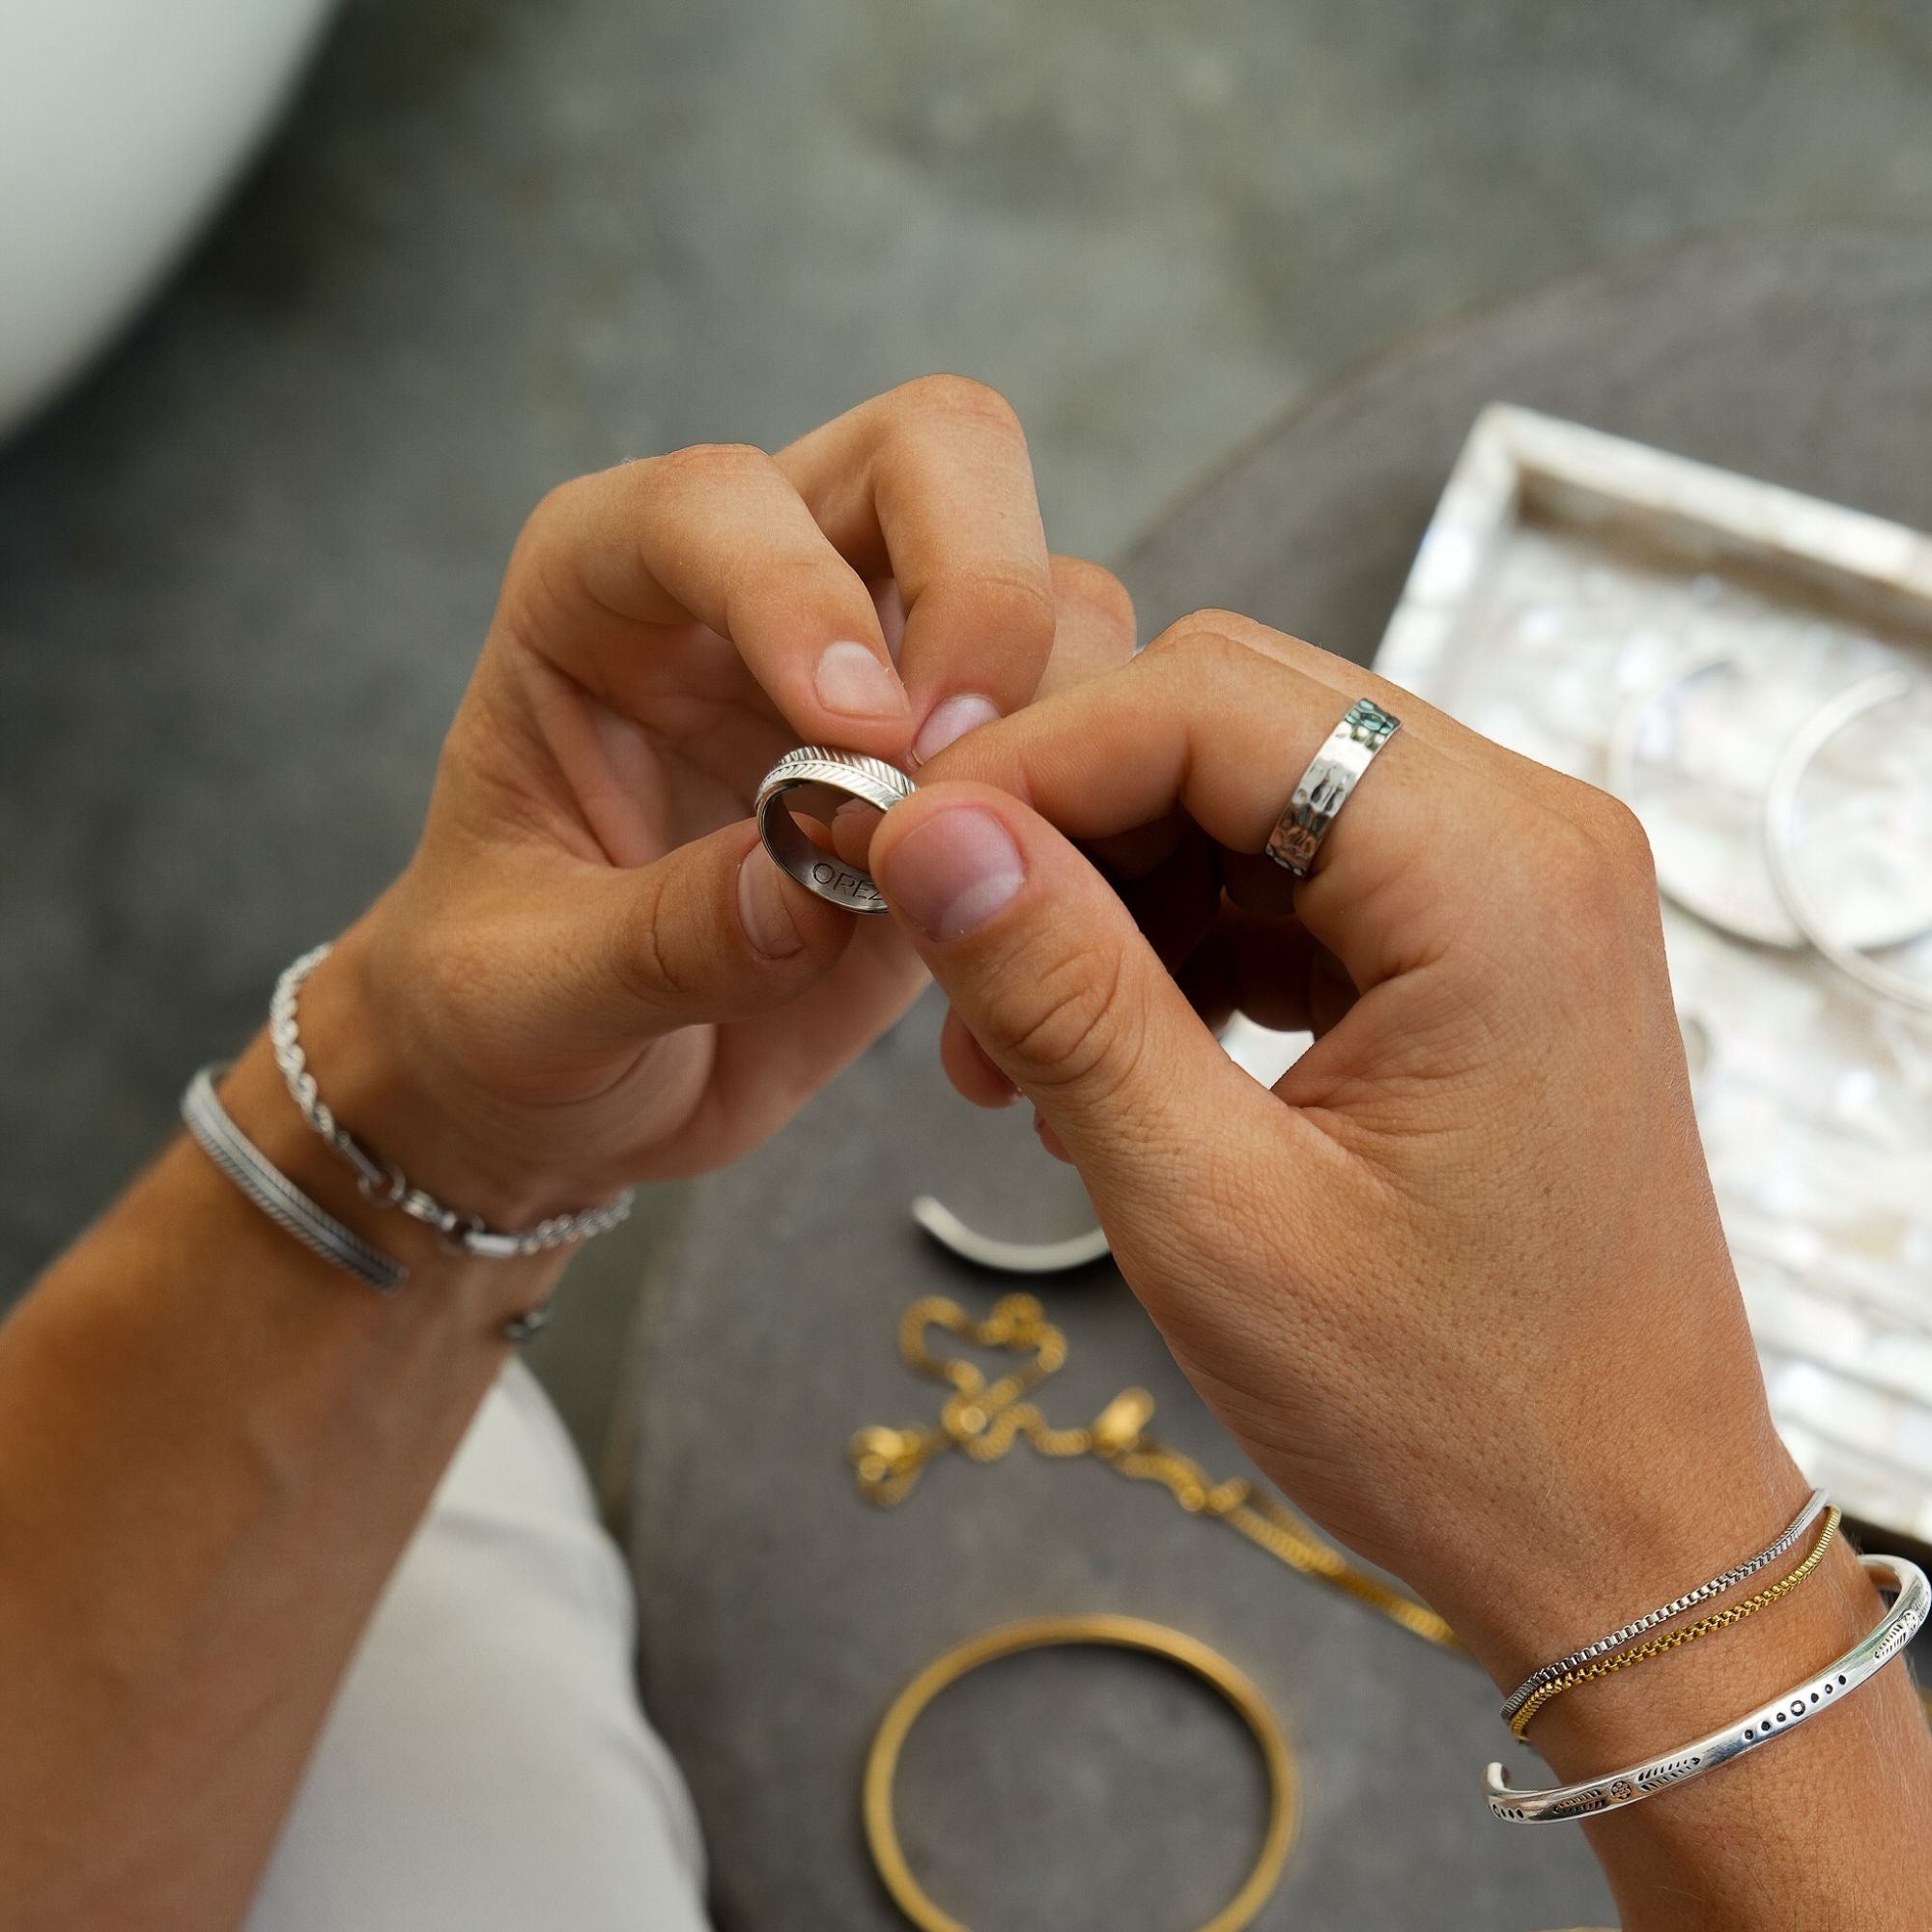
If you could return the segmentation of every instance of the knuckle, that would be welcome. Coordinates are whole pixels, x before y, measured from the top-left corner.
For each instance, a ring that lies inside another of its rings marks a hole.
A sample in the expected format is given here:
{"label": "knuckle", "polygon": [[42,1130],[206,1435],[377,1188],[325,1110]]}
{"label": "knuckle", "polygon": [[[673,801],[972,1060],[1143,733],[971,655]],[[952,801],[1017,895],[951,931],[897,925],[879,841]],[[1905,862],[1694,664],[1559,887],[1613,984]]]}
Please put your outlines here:
{"label": "knuckle", "polygon": [[1559,911],[1568,935],[1593,947],[1610,932],[1628,928],[1634,904],[1629,834],[1614,825],[1610,815],[1592,810],[1576,817],[1567,815],[1543,827],[1528,869],[1533,891]]}
{"label": "knuckle", "polygon": [[770,469],[773,459],[763,450],[750,443],[703,442],[688,445],[645,461],[657,481],[678,487],[726,487],[755,472]]}
{"label": "knuckle", "polygon": [[1062,952],[1058,958],[1015,979],[1032,989],[1024,1007],[1011,1014],[1007,1045],[1037,1085],[1048,1091],[1081,1090],[1088,1098],[1099,1099],[1131,1078],[1139,1050],[1139,1035],[1123,1009],[1124,975],[1119,954],[1097,946],[1077,945]]}
{"label": "knuckle", "polygon": [[1651,889],[1655,884],[1655,861],[1649,838],[1638,816],[1626,803],[1609,792],[1592,789],[1588,796],[1589,816],[1597,838],[1619,865]]}
{"label": "knuckle", "polygon": [[980,571],[964,584],[974,600],[977,620],[991,633],[1045,646],[1051,643],[1060,616],[1051,584],[1038,578],[1016,572]]}
{"label": "knuckle", "polygon": [[1129,591],[1114,573],[1101,564],[1083,557],[1056,554],[1051,560],[1055,591],[1059,601],[1088,611],[1131,637],[1136,627],[1136,611]]}
{"label": "knuckle", "polygon": [[1140,655],[1156,661],[1178,660],[1189,668],[1246,668],[1251,667],[1255,653],[1239,635],[1240,620],[1234,613],[1211,610],[1192,612],[1161,632]]}
{"label": "knuckle", "polygon": [[1245,634],[1252,626],[1252,621],[1237,611],[1220,607],[1203,607],[1192,611],[1177,621],[1175,629],[1187,633],[1199,632],[1245,647]]}
{"label": "knuckle", "polygon": [[546,557],[568,543],[570,532],[580,520],[580,507],[588,480],[581,475],[553,486],[542,495],[526,516],[512,553],[505,582],[516,583],[543,575]]}
{"label": "knuckle", "polygon": [[914,379],[891,392],[892,402],[911,417],[937,416],[984,422],[1007,432],[1018,432],[1020,426],[1017,412],[1003,393],[979,380],[952,373],[936,373]]}
{"label": "knuckle", "polygon": [[650,867],[639,878],[638,895],[627,915],[628,932],[612,952],[616,975],[625,991],[642,1007],[655,1008],[681,1003],[692,992],[692,976],[675,949],[667,945],[666,883],[658,868]]}

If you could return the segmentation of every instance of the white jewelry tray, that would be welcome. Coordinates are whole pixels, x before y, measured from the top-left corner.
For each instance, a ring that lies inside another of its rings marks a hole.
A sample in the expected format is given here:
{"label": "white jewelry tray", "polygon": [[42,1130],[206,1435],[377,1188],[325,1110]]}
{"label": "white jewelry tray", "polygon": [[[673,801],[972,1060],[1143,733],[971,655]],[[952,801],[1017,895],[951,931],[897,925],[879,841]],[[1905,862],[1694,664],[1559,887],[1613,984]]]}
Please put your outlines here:
{"label": "white jewelry tray", "polygon": [[1913,673],[1912,695],[1841,733],[1821,754],[1805,784],[1799,869],[1826,926],[1932,987],[1932,539],[1898,526],[1514,407],[1495,405],[1479,417],[1446,488],[1375,662],[1380,672],[1506,746],[1627,797],[1644,820],[1657,854],[1672,979],[1692,1065],[1699,1122],[1778,1425],[1804,1470],[1852,1516],[1894,1533],[1932,1543],[1932,1015],[1861,987],[1798,939],[1764,860],[1763,794],[1780,751],[1826,699],[1885,668]]}

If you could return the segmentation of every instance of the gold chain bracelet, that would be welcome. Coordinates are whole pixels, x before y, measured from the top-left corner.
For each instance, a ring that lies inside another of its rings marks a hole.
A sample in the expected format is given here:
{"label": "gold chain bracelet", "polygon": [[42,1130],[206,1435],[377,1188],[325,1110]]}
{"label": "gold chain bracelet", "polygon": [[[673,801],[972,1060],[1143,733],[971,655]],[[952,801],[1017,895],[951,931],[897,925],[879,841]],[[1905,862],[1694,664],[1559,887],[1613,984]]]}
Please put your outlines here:
{"label": "gold chain bracelet", "polygon": [[1260,1749],[1269,1787],[1268,1817],[1258,1858],[1234,1898],[1200,1928],[1198,1932],[1239,1932],[1251,1923],[1277,1884],[1297,1826],[1298,1787],[1293,1753],[1269,1708],[1252,1682],[1217,1651],[1187,1634],[1145,1620],[1110,1614],[1037,1618],[996,1629],[958,1644],[921,1670],[895,1698],[875,1735],[864,1776],[864,1816],[867,1842],[883,1883],[903,1915],[923,1932],[968,1932],[929,1897],[911,1871],[895,1830],[893,1788],[900,1752],[915,1720],[941,1691],[976,1667],[1022,1652],[1065,1645],[1097,1645],[1133,1650],[1161,1658],[1194,1674],[1219,1692],[1243,1719]]}
{"label": "gold chain bracelet", "polygon": [[1666,1633],[1577,1668],[1540,1687],[1509,1720],[1512,1734],[1521,1741],[1530,1720],[1547,1702],[1577,1685],[1602,1678],[1655,1658],[1740,1621],[1782,1598],[1806,1579],[1821,1563],[1835,1535],[1841,1513],[1833,1506],[1827,1510],[1820,1533],[1810,1552],[1787,1575],[1745,1599]]}
{"label": "gold chain bracelet", "polygon": [[[1018,1293],[1000,1298],[986,1320],[978,1321],[949,1296],[924,1296],[910,1305],[899,1322],[898,1347],[909,1369],[951,1387],[936,1428],[864,1428],[851,1439],[850,1452],[861,1492],[883,1508],[901,1502],[934,1457],[955,1451],[981,1464],[999,1461],[1022,1435],[1036,1452],[1050,1458],[1095,1457],[1125,1477],[1160,1483],[1188,1513],[1221,1520],[1292,1569],[1348,1592],[1428,1642],[1455,1651],[1463,1647],[1439,1614],[1351,1563],[1290,1510],[1244,1478],[1213,1482],[1198,1463],[1146,1434],[1155,1405],[1148,1390],[1132,1386],[1117,1394],[1087,1428],[1055,1428],[1026,1395],[1065,1365],[1066,1342],[1035,1296]],[[933,1327],[974,1345],[1032,1358],[991,1382],[967,1357],[934,1354],[925,1338]]]}

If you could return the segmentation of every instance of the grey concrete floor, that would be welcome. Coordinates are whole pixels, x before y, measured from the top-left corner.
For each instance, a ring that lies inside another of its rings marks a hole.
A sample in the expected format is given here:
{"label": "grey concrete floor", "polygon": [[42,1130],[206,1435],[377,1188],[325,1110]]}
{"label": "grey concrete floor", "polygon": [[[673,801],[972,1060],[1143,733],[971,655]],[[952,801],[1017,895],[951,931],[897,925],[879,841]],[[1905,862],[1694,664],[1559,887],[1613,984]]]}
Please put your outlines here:
{"label": "grey concrete floor", "polygon": [[[1923,5],[1464,0],[1456,7],[1284,0],[719,0],[677,8],[627,0],[358,0],[346,10],[283,129],[191,261],[94,379],[0,457],[0,1298],[24,1285],[165,1132],[184,1073],[245,1034],[280,963],[353,914],[408,853],[436,755],[522,513],[547,485],[575,470],[703,438],[778,443],[892,382],[935,367],[967,370],[1006,389],[1027,418],[1055,545],[1106,555],[1222,453],[1311,388],[1416,329],[1610,252],[1700,226],[1932,226],[1932,10]],[[587,1439],[608,1402],[593,1323],[618,1321],[664,1203],[582,1274],[548,1370]]]}

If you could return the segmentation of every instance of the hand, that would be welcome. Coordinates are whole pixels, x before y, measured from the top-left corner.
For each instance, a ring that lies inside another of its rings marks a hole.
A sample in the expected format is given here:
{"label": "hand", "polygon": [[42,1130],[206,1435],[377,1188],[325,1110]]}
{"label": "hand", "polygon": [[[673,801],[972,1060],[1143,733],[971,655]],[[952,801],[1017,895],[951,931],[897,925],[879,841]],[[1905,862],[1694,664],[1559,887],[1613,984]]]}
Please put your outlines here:
{"label": "hand", "polygon": [[[953,1002],[943,1049],[955,1085],[984,1102],[1030,1096],[1049,1144],[1078,1163],[1124,1273],[1194,1382],[1269,1475],[1330,1532],[1412,1583],[1503,1685],[1748,1555],[1787,1522],[1808,1488],[1776,1439],[1697,1140],[1645,839],[1609,797],[1506,753],[1357,668],[1225,612],[1178,625],[1133,663],[989,728],[940,754],[872,837],[869,861],[895,914]],[[1586,1826],[1630,1932],[1835,1932],[1932,1921],[1932,1882],[1912,1853],[1932,1822],[1932,1743],[1904,1670],[1889,1670],[1841,1710],[1767,1752]],[[1554,1700],[1534,1742],[1566,1780],[1679,1747],[1825,1663],[1873,1626],[1878,1597],[1842,1540],[1776,1609]],[[1341,813],[1305,886],[1259,855],[1306,761],[1352,700],[1367,694],[1404,721]],[[1210,1027],[1232,1009],[1317,1039],[1270,1093],[1225,1057]]]}
{"label": "hand", "polygon": [[[1030,1096],[1049,1141],[1080,1166],[1122,1268],[1197,1385],[1268,1474],[1335,1535],[1420,1588],[1501,1673],[1597,1634],[1599,1589],[1634,1607],[1666,1596],[1770,1539],[1806,1489],[1776,1443],[1697,1141],[1646,845],[1633,818],[1608,796],[1506,753],[1352,665],[1223,612],[1179,625],[1133,664],[978,734],[940,756],[874,837],[871,861],[892,907],[953,1003],[944,1052],[956,1085],[979,1100]],[[1339,817],[1305,887],[1259,854],[1303,765],[1352,698],[1368,694],[1404,721]],[[1317,1042],[1269,1093],[1227,1060],[1210,1028],[1237,1007],[1267,1027],[1314,1030]]]}
{"label": "hand", "polygon": [[1022,431],[998,396],[962,379],[930,378],[873,400],[773,456],[739,447],[692,448],[566,484],[537,508],[516,548],[481,661],[448,737],[420,848],[398,885],[318,972],[302,1007],[314,1063],[349,1124],[451,1201],[502,1222],[600,1200],[631,1180],[707,1170],[758,1142],[895,1018],[923,981],[923,968],[888,921],[861,921],[815,898],[772,866],[747,817],[758,779],[792,745],[824,741],[910,765],[970,727],[1025,705],[1049,668],[1062,679],[1131,653],[1132,608],[1104,570],[1046,553]]}

